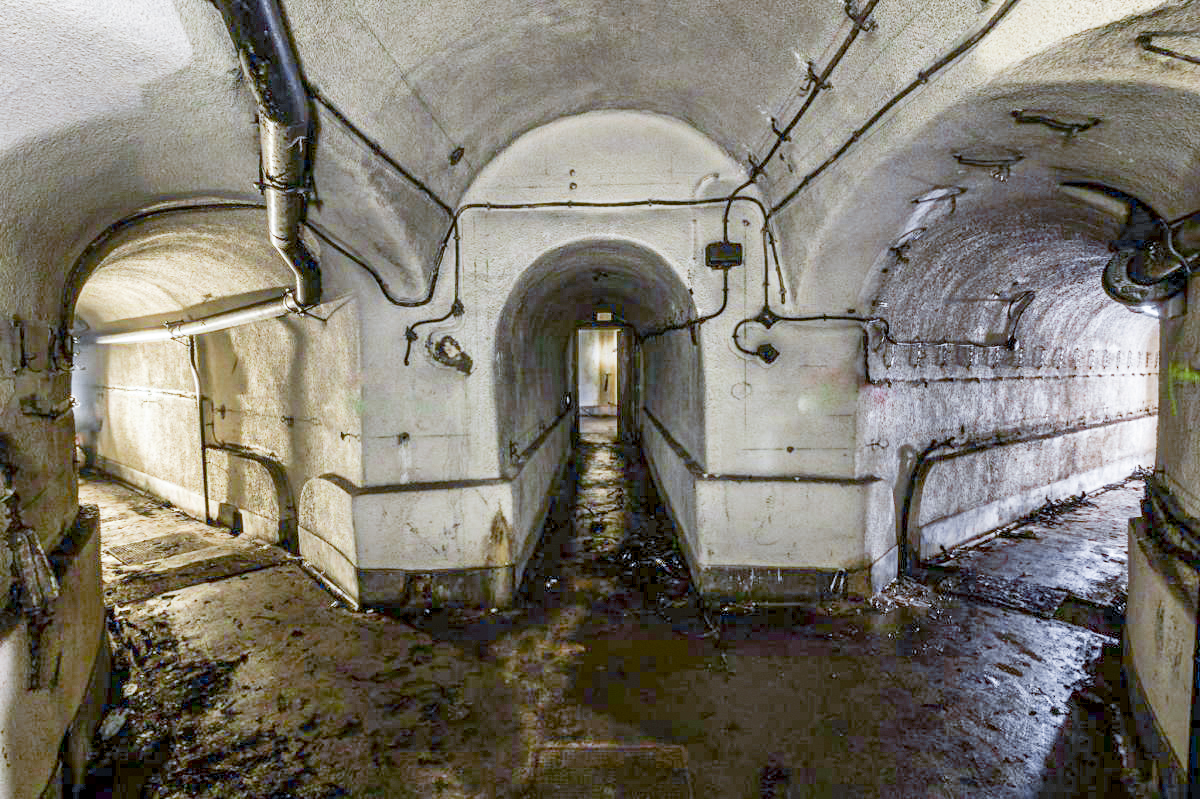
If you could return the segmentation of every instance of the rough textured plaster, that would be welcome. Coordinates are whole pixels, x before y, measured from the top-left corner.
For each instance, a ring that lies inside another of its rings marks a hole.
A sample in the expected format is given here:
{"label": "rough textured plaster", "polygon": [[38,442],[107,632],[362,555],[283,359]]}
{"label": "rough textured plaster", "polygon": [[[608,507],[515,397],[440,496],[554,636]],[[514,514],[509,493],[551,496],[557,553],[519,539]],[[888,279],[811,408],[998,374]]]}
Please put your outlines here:
{"label": "rough textured plaster", "polygon": [[[522,133],[564,114],[608,106],[658,111],[689,121],[737,159],[767,143],[767,116],[785,117],[795,105],[805,58],[822,62],[848,25],[838,3],[805,5],[791,13],[742,5],[561,3],[497,7],[458,3],[427,10],[379,1],[328,5],[295,1],[286,4],[308,74],[393,152],[453,201],[494,154]],[[1070,216],[1051,184],[1062,177],[1097,177],[1144,196],[1170,217],[1197,205],[1195,182],[1180,179],[1194,164],[1193,133],[1179,121],[1194,116],[1194,67],[1142,53],[1131,44],[1138,30],[1195,27],[1194,9],[1185,6],[1110,25],[1155,3],[1025,1],[973,54],[917,94],[777,219],[791,309],[844,310],[878,298],[868,289],[880,259],[912,213],[911,199],[938,185],[965,185],[964,209],[990,209],[977,222],[1021,238],[1024,223],[1002,226],[1032,200]],[[0,150],[0,290],[8,314],[53,323],[65,267],[87,240],[113,221],[160,198],[220,193],[251,197],[257,162],[253,109],[219,16],[202,0],[179,0],[175,7],[191,60],[175,63],[185,46],[170,36],[146,36],[157,58],[135,64],[94,57],[95,48],[61,48],[60,88],[95,64],[121,67],[121,76],[96,76],[64,106],[36,108],[54,130],[23,130]],[[422,431],[447,475],[499,460],[489,392],[469,396],[457,374],[423,365],[397,378],[404,325],[421,316],[363,299],[362,324],[364,380],[364,472],[387,480],[411,470],[395,442],[400,431]],[[870,110],[959,36],[981,23],[993,4],[903,3],[879,8],[880,29],[864,37],[785,153],[798,172],[825,157]],[[356,248],[398,264],[386,277],[407,290],[429,274],[428,252],[445,227],[429,208],[387,201],[389,190],[360,179],[376,171],[331,135],[317,168],[344,208],[362,205],[387,230],[370,233],[331,200],[330,219],[346,226]],[[20,373],[0,383],[4,428],[20,452],[18,490],[35,500],[27,516],[47,542],[58,536],[74,509],[69,416],[56,426],[19,414],[17,399],[35,392],[56,403],[68,395],[65,378]],[[1099,378],[1087,370],[1069,379],[988,393],[963,382],[924,394],[951,417],[915,417],[931,432],[1023,420],[1010,409],[1029,406],[1028,420],[1107,413],[1122,392],[1144,393],[1145,373]],[[1052,341],[1082,334],[1089,350],[1152,353],[1142,334],[1110,335],[1099,328],[1129,321],[1072,287],[1066,303],[1029,310]],[[1177,398],[1179,418],[1163,426],[1160,459],[1190,510],[1198,509],[1189,430],[1191,383],[1163,380],[1163,393]],[[1083,113],[1103,107],[1105,123],[1070,144],[1034,126],[1013,126],[1006,115],[1014,104]],[[1014,145],[1026,155],[1007,184],[953,163],[952,147]],[[1103,237],[1072,228],[1042,250],[1047,257],[1097,268]],[[547,214],[531,216],[521,242],[527,257],[586,234]],[[797,464],[871,472],[882,437],[864,430],[860,411],[853,464],[815,455]],[[729,331],[704,331],[706,364],[760,381],[771,371],[713,349]],[[1186,364],[1196,349],[1190,319],[1166,331],[1164,361]],[[706,380],[708,420],[730,418],[721,395],[739,382]],[[795,378],[842,387],[861,373],[839,354],[829,374]],[[623,221],[594,214],[587,226],[617,237],[646,219],[630,213]],[[701,460],[714,469],[741,458],[709,434]],[[77,30],[112,33],[114,18],[97,16],[108,5],[91,4]],[[372,297],[370,279],[330,259],[330,274]],[[497,308],[507,294],[503,281],[487,283],[491,262],[470,264]],[[777,198],[792,185],[792,172],[780,161],[763,185]],[[735,284],[734,308],[751,315],[758,309],[748,280]],[[689,275],[699,309],[714,307],[712,282]],[[787,353],[807,352],[812,333],[780,331]],[[570,195],[562,160],[548,161],[557,199]],[[486,363],[491,330],[463,319]],[[968,312],[948,321],[969,333],[992,320]],[[113,101],[103,111],[81,118],[79,95]],[[52,43],[48,36],[21,36],[8,55],[32,62],[37,50],[16,54],[26,41]],[[702,231],[712,230],[711,216],[680,214]],[[168,30],[173,16],[156,8],[151,27]],[[168,297],[165,288],[155,302],[189,302],[191,293]],[[888,513],[873,500],[866,518],[882,520]],[[460,144],[467,155],[454,167],[448,153]],[[860,395],[872,403],[880,392],[872,386]],[[903,410],[890,417],[901,427],[909,418]],[[448,307],[443,280],[437,307]],[[479,429],[479,444],[460,444]]]}

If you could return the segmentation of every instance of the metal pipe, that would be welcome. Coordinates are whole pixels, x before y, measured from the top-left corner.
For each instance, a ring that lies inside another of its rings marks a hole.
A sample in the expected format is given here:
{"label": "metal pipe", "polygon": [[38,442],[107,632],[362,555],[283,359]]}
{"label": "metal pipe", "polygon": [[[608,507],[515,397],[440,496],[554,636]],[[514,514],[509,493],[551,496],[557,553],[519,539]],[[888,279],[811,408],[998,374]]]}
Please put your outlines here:
{"label": "metal pipe", "polygon": [[258,103],[261,152],[261,186],[267,205],[268,229],[272,244],[295,275],[294,301],[302,308],[319,303],[321,295],[321,274],[315,258],[301,239],[300,229],[306,215],[306,193],[309,187],[309,151],[313,142],[309,98],[277,0],[216,0],[238,52],[242,68]]}
{"label": "metal pipe", "polygon": [[98,331],[86,334],[80,338],[87,343],[101,345],[143,343],[178,339],[217,331],[254,322],[275,318],[299,311],[296,301],[289,294],[281,298],[253,304],[194,320],[169,323],[157,327],[121,332],[106,333]]}
{"label": "metal pipe", "polygon": [[215,450],[259,464],[266,470],[273,483],[279,517],[277,528],[279,546],[293,554],[299,554],[298,527],[298,516],[290,481],[285,467],[275,455],[230,442],[217,441],[214,432],[214,442],[205,445],[207,449]]}
{"label": "metal pipe", "polygon": [[203,397],[197,359],[195,336],[188,336],[188,347],[189,363],[194,384],[196,397],[196,405],[198,417],[199,447],[201,466],[201,477],[205,524],[212,524],[209,506],[208,473],[207,462],[207,450],[203,404]]}
{"label": "metal pipe", "polygon": [[[953,438],[933,441],[915,458],[906,480],[905,493],[901,509],[897,516],[897,535],[899,567],[899,577],[908,576],[913,569],[909,549],[910,530],[913,525],[913,511],[919,504],[925,478],[932,467],[936,463],[1011,445],[1027,444],[1155,416],[1156,412],[1146,412],[1089,423],[1083,423],[1042,433],[1029,433],[1000,431],[988,437],[971,439],[956,444]],[[951,451],[938,453],[946,448]]]}

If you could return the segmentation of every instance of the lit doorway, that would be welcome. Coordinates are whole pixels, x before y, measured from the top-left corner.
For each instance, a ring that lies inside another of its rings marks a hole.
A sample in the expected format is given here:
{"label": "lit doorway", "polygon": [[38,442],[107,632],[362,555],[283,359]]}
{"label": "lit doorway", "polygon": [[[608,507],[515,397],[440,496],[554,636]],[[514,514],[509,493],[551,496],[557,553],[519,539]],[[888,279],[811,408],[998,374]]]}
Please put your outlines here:
{"label": "lit doorway", "polygon": [[632,379],[633,363],[630,329],[602,324],[580,327],[576,336],[576,395],[578,399],[580,433],[631,443],[635,439],[633,422],[635,383]]}

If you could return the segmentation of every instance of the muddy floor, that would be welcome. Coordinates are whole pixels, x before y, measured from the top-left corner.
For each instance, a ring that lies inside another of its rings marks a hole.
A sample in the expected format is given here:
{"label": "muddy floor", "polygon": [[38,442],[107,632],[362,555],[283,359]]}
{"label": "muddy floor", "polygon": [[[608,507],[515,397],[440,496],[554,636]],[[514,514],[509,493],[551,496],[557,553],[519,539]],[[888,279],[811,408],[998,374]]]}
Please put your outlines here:
{"label": "muddy floor", "polygon": [[[907,580],[872,599],[853,597],[805,609],[702,608],[688,580],[669,522],[637,449],[613,442],[611,419],[586,419],[575,463],[576,481],[557,498],[515,610],[476,613],[437,611],[399,618],[350,611],[319,586],[294,560],[211,529],[109,481],[84,482],[80,501],[100,503],[111,634],[118,646],[119,697],[108,716],[89,788],[92,795],[166,797],[633,797],[1005,797],[1128,796],[1113,732],[1119,729],[1119,620],[1123,605],[1124,529],[1140,488],[1132,482],[1071,509],[1055,508],[928,572],[925,583]],[[980,579],[1053,593],[1038,605],[968,589]],[[1062,612],[1074,598],[1108,612],[1100,621]],[[1085,569],[1060,568],[1068,555],[1092,564]],[[621,790],[640,779],[645,792]]]}

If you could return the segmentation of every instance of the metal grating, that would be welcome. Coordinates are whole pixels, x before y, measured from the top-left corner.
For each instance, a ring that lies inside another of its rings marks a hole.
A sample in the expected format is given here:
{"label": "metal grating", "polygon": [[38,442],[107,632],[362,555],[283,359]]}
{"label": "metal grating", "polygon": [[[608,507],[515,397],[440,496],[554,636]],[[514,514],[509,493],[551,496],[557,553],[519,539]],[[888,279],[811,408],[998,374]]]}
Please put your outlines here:
{"label": "metal grating", "polygon": [[533,795],[541,799],[677,799],[692,799],[686,749],[682,746],[657,744],[627,745],[596,743],[552,744],[539,747],[534,754]]}
{"label": "metal grating", "polygon": [[104,547],[105,551],[125,564],[139,564],[162,559],[183,553],[201,550],[215,545],[191,533],[175,533],[127,544]]}

